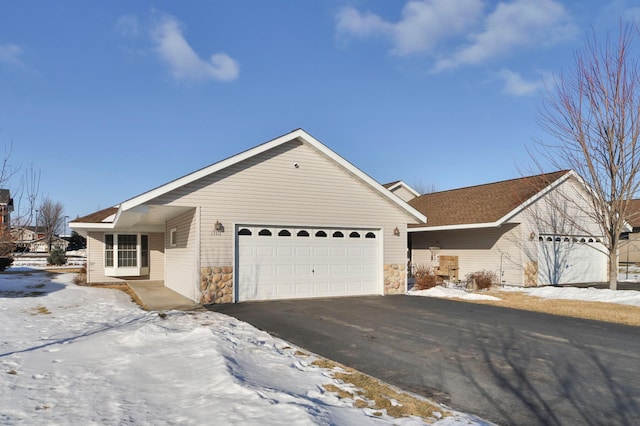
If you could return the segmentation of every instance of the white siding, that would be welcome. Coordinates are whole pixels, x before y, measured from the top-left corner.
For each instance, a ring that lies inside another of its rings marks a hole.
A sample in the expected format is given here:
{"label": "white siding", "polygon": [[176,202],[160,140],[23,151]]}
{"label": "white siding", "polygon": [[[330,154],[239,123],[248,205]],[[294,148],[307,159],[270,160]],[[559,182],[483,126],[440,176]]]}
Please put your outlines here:
{"label": "white siding", "polygon": [[[522,250],[518,243],[520,236],[520,230],[518,225],[509,225],[497,228],[487,228],[413,233],[412,238],[412,265],[427,265],[436,266],[437,262],[432,259],[432,254],[437,255],[458,256],[459,279],[464,280],[467,274],[483,270],[493,271],[499,276],[502,261],[502,282],[513,285],[523,285],[524,279],[522,267]],[[439,247],[439,250],[431,250],[430,247]]]}
{"label": "white siding", "polygon": [[[198,258],[197,210],[193,209],[185,214],[183,214],[167,222],[165,236],[165,251],[166,267],[165,286],[186,297],[198,301],[200,296],[197,293],[199,277]],[[170,240],[170,231],[176,227],[177,244],[172,246]]]}
{"label": "white siding", "polygon": [[406,202],[407,201],[411,200],[416,197],[414,193],[410,191],[405,187],[401,185],[399,187],[395,188],[392,192],[397,196]]}
{"label": "white siding", "polygon": [[[233,265],[234,224],[288,225],[315,225],[341,227],[383,228],[384,264],[404,264],[406,260],[406,222],[415,223],[413,218],[374,190],[314,149],[297,141],[291,141],[219,172],[152,200],[149,204],[159,204],[201,207],[201,253],[202,265]],[[224,232],[215,232],[214,225],[217,220],[224,226]],[[392,234],[396,226],[400,231],[400,237]]]}

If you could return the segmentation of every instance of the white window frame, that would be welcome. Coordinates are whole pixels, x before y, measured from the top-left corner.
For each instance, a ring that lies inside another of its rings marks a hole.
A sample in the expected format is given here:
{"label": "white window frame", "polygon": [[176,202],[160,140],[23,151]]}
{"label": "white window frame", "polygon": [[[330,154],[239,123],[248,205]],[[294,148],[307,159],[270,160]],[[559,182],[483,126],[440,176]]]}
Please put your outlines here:
{"label": "white window frame", "polygon": [[177,227],[173,227],[175,228],[171,228],[169,234],[169,246],[172,247],[176,247],[177,245]]}
{"label": "white window frame", "polygon": [[[149,266],[142,267],[142,248],[141,243],[142,235],[146,235],[148,240],[148,234],[144,233],[126,232],[117,233],[105,233],[104,241],[106,239],[106,235],[113,235],[113,266],[104,266],[105,276],[115,277],[144,276],[149,274]],[[136,266],[118,266],[118,235],[136,235]],[[106,252],[106,243],[105,241],[103,252],[103,257],[105,256],[104,252]],[[147,257],[148,259],[149,253],[148,252]],[[148,246],[148,251],[150,251]]]}

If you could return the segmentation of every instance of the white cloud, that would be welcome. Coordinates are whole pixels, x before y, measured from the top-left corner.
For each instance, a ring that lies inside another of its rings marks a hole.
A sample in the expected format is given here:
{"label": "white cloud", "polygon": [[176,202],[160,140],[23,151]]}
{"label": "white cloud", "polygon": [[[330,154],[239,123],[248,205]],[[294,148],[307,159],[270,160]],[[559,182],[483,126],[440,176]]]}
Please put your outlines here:
{"label": "white cloud", "polygon": [[239,65],[234,59],[224,53],[215,53],[207,60],[200,58],[184,37],[180,23],[173,17],[165,16],[152,28],[151,36],[155,46],[155,50],[160,57],[169,67],[174,78],[181,81],[200,81],[210,79],[225,81],[235,80],[239,74]]}
{"label": "white cloud", "polygon": [[4,44],[0,44],[0,63],[3,63],[20,67],[24,67],[24,64],[21,58],[22,52],[22,48],[15,44],[9,43]]}
{"label": "white cloud", "polygon": [[394,23],[385,21],[380,17],[372,13],[362,13],[351,7],[343,8],[336,16],[338,34],[363,38],[374,36],[381,36],[391,38],[393,45],[392,52],[400,57],[418,53],[429,52],[442,40],[464,32],[468,27],[474,25],[481,16],[483,5],[481,0],[458,0],[454,1],[446,0],[418,0],[409,2],[403,7],[401,20]]}
{"label": "white cloud", "polygon": [[510,95],[523,96],[533,94],[544,87],[544,82],[541,80],[526,80],[519,74],[507,69],[503,69],[496,73],[496,77],[503,81],[503,92]]}
{"label": "white cloud", "polygon": [[396,22],[390,22],[375,14],[369,12],[363,13],[352,7],[343,8],[336,16],[337,31],[339,35],[361,38],[380,37],[388,39],[392,44],[391,52],[399,57],[415,54],[425,54],[436,58],[435,71],[482,63],[520,48],[552,45],[572,37],[578,32],[569,14],[558,0],[505,0],[498,3],[492,11],[484,12],[485,0],[410,0],[402,9],[401,19]]}
{"label": "white cloud", "polygon": [[436,71],[463,65],[477,64],[521,47],[544,45],[551,45],[569,38],[575,34],[577,30],[563,5],[553,0],[517,0],[510,3],[499,3],[494,11],[486,17],[483,31],[470,36],[471,43],[458,49],[454,54],[437,62],[435,67]]}

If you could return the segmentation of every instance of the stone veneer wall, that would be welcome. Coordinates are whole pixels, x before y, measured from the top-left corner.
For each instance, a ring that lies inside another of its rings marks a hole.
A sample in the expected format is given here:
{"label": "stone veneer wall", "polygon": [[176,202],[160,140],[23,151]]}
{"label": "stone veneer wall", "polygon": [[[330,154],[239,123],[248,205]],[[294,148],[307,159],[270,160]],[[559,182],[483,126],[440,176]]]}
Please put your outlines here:
{"label": "stone veneer wall", "polygon": [[200,282],[201,298],[200,303],[205,304],[233,303],[233,266],[213,266],[211,267],[202,267]]}
{"label": "stone veneer wall", "polygon": [[384,295],[399,294],[404,294],[406,291],[406,269],[404,264],[384,264]]}

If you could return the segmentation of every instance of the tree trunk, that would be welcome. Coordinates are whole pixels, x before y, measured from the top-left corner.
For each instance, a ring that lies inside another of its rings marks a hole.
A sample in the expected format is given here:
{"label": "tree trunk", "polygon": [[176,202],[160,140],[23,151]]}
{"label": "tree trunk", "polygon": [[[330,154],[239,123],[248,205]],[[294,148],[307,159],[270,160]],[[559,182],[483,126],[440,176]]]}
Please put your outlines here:
{"label": "tree trunk", "polygon": [[617,250],[610,250],[609,255],[609,288],[612,290],[617,290],[618,267],[618,263]]}

